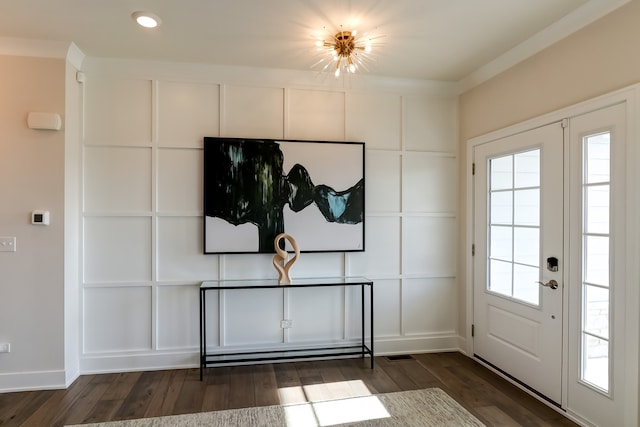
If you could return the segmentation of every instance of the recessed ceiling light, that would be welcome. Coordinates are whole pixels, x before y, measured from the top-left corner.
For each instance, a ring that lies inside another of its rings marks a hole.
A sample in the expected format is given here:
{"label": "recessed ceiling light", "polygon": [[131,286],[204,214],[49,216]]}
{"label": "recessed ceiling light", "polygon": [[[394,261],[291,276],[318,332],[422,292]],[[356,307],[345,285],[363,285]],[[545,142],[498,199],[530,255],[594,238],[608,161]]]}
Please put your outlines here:
{"label": "recessed ceiling light", "polygon": [[132,18],[140,25],[147,28],[154,28],[160,25],[161,21],[159,17],[153,13],[147,12],[137,11],[132,14]]}

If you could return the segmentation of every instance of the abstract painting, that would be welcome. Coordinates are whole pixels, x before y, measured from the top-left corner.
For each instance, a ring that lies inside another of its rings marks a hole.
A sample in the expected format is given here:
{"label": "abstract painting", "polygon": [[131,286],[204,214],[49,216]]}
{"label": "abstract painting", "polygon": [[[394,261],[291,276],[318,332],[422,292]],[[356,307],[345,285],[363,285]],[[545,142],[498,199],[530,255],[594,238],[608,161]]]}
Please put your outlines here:
{"label": "abstract painting", "polygon": [[302,252],[327,252],[364,251],[364,143],[210,137],[204,137],[204,252],[208,254],[219,253],[274,253],[274,240],[277,235],[286,233],[294,237]]}

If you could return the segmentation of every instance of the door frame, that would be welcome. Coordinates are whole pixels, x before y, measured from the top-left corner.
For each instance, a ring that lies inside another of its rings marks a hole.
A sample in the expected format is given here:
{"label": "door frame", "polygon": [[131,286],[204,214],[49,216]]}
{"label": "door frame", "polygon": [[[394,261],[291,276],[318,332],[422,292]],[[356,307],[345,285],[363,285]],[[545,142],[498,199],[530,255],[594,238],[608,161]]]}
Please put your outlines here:
{"label": "door frame", "polygon": [[[640,126],[640,84],[636,84],[565,108],[470,139],[466,141],[466,163],[462,165],[463,171],[462,181],[465,205],[465,217],[459,252],[464,272],[459,276],[465,280],[464,288],[466,308],[464,315],[465,323],[460,325],[461,335],[460,349],[469,356],[473,358],[474,348],[471,326],[474,318],[474,278],[472,248],[474,237],[474,212],[473,151],[476,146],[552,123],[564,120],[623,102],[627,103],[626,132],[627,175],[626,179],[628,204],[626,208],[629,236],[626,241],[625,275],[628,283],[635,283],[640,277],[640,266],[634,256],[640,252],[640,188],[637,184],[640,180],[640,142],[636,128],[636,123]],[[628,425],[637,425],[640,418],[638,398],[640,390],[640,337],[638,333],[640,326],[640,286],[626,286],[624,291],[626,296],[623,309],[626,323],[635,326],[624,330],[624,338],[627,344],[624,351],[626,375],[624,388],[625,392],[623,407]],[[570,333],[569,326],[570,314],[568,310],[570,302],[569,286],[564,286],[563,294],[562,395],[563,407],[559,409],[499,371],[479,361],[485,366],[547,405],[559,411],[578,422],[583,423],[588,421],[566,407],[571,384],[568,384],[568,371],[574,367],[569,358],[569,339],[575,335]],[[568,187],[570,183],[568,130],[565,126],[564,135],[564,203],[568,203],[570,195]],[[564,268],[563,281],[569,283],[569,268]],[[564,247],[563,259],[569,260],[569,244]],[[569,242],[569,227],[565,227],[564,234],[565,241]],[[565,209],[565,225],[569,218],[569,209]]]}

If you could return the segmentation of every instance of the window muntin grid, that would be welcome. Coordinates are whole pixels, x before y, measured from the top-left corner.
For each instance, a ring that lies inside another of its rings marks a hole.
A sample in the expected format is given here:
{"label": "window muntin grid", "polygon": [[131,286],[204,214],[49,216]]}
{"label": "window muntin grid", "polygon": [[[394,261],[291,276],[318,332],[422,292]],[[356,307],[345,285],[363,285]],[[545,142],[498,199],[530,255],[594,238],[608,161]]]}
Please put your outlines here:
{"label": "window muntin grid", "polygon": [[488,198],[489,210],[489,249],[487,290],[517,300],[537,306],[540,304],[540,289],[537,283],[540,275],[539,265],[540,253],[540,148],[493,158],[489,162],[489,177],[490,181]]}

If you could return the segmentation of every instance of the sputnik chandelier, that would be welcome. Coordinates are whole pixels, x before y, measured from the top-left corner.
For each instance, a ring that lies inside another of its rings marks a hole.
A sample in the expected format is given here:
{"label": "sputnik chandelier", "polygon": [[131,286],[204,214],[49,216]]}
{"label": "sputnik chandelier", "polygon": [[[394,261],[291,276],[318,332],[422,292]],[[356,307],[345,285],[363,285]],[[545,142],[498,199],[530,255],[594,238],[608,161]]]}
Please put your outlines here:
{"label": "sputnik chandelier", "polygon": [[368,71],[367,65],[372,59],[372,52],[375,40],[380,37],[375,37],[365,34],[361,36],[356,30],[350,31],[344,30],[341,25],[339,30],[334,36],[325,28],[326,38],[316,41],[315,45],[324,57],[313,65],[312,68],[322,65],[322,71],[333,70],[336,79],[343,73],[354,73],[362,69]]}

